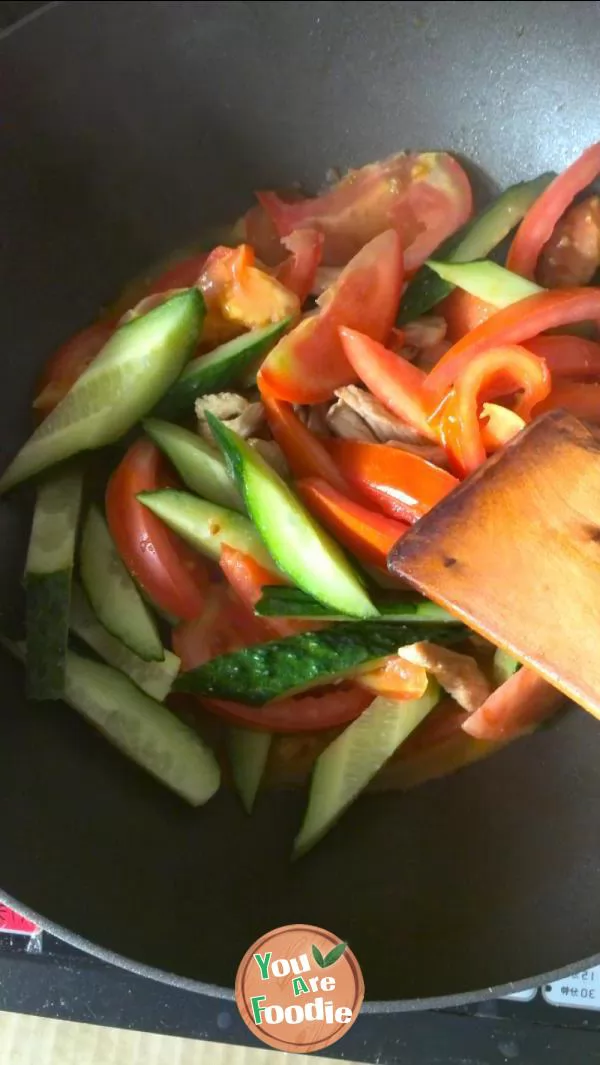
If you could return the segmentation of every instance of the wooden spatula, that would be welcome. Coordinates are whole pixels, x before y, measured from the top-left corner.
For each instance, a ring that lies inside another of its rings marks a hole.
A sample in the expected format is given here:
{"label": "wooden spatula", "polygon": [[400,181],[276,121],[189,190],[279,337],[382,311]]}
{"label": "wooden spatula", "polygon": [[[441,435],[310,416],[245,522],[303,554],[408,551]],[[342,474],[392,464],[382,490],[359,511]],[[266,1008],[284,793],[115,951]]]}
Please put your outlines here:
{"label": "wooden spatula", "polygon": [[600,717],[600,442],[576,418],[556,410],[539,418],[415,525],[395,546],[389,559],[389,570],[459,617],[486,638],[510,652],[596,716]]}

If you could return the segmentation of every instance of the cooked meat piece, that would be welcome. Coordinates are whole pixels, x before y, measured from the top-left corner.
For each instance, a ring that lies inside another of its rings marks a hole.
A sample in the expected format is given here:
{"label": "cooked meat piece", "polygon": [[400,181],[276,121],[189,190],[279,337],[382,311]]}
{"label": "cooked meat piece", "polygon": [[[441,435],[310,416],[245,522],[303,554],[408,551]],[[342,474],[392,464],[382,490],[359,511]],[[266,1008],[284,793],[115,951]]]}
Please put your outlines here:
{"label": "cooked meat piece", "polygon": [[331,436],[331,434],[327,419],[328,409],[328,403],[301,406],[295,406],[294,411],[303,423],[310,431],[319,435]]}
{"label": "cooked meat piece", "polygon": [[393,440],[414,442],[422,439],[418,432],[395,416],[367,391],[354,385],[350,385],[336,390],[335,395],[358,415],[371,431],[375,439],[381,442],[389,442]]}
{"label": "cooked meat piece", "polygon": [[248,444],[257,451],[270,466],[282,477],[287,480],[291,478],[291,472],[283,452],[279,446],[275,441],[252,437],[247,440]]}
{"label": "cooked meat piece", "polygon": [[437,315],[430,315],[421,317],[406,324],[403,328],[405,345],[412,348],[421,349],[433,347],[445,339],[447,326],[444,317]]}
{"label": "cooked meat piece", "polygon": [[239,394],[225,392],[199,397],[195,402],[195,410],[198,421],[198,432],[209,441],[213,440],[212,434],[205,417],[205,411],[209,411],[227,425],[231,429],[244,439],[255,435],[264,423],[265,419],[263,404],[259,402],[251,402]]}
{"label": "cooked meat piece", "polygon": [[492,686],[473,657],[447,649],[430,642],[424,641],[399,650],[399,655],[409,661],[422,666],[438,680],[440,684],[455,700],[461,707],[471,713],[478,709],[491,693]]}
{"label": "cooked meat piece", "polygon": [[358,413],[340,397],[329,409],[326,416],[327,424],[333,435],[345,439],[357,440],[370,443],[377,442],[378,439]]}
{"label": "cooked meat piece", "polygon": [[585,286],[591,281],[600,264],[600,198],[595,195],[571,207],[557,224],[551,238],[545,246],[540,257],[537,273],[538,282],[545,287],[554,288]]}

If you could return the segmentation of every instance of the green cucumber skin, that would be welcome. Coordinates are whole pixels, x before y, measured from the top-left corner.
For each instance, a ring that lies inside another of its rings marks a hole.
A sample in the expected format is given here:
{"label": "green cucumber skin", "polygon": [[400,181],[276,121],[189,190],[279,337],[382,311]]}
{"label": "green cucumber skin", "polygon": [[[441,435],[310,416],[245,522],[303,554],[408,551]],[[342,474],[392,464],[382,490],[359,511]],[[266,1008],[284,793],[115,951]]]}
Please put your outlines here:
{"label": "green cucumber skin", "polygon": [[[465,262],[487,256],[521,220],[528,209],[556,176],[554,172],[546,172],[535,179],[511,186],[478,216],[440,246],[430,258],[454,262]],[[435,274],[428,265],[423,264],[410,282],[402,299],[397,325],[401,326],[428,312],[454,289],[454,285]],[[486,233],[490,233],[489,239],[484,239]]]}
{"label": "green cucumber skin", "polygon": [[27,573],[25,578],[26,600],[26,690],[28,698],[36,700],[58,700],[63,698],[65,682],[65,666],[68,644],[68,624],[72,568],[44,574]]}
{"label": "green cucumber skin", "polygon": [[143,428],[152,441],[169,459],[177,470],[186,486],[201,497],[229,509],[244,512],[244,506],[238,491],[229,474],[220,452],[211,447],[197,435],[177,425],[157,419],[144,419]]}
{"label": "green cucumber skin", "polygon": [[328,606],[350,616],[366,618],[378,615],[359,575],[335,540],[319,526],[285,482],[241,439],[210,413],[206,412],[207,421],[243,497],[249,515],[274,561],[290,581]]}
{"label": "green cucumber skin", "polygon": [[25,571],[26,625],[27,642],[26,661],[26,688],[28,697],[37,700],[55,700],[63,697],[71,592],[72,573],[83,486],[83,472],[76,467],[63,470],[45,479],[39,486],[33,517]]}
{"label": "green cucumber skin", "polygon": [[[174,690],[239,702],[252,706],[260,707],[273,700],[319,685],[343,679],[363,667],[373,664],[373,669],[383,659],[397,652],[399,647],[410,645],[422,639],[422,628],[418,626],[380,623],[350,622],[316,632],[303,633],[218,656],[193,670],[180,674],[174,685]],[[446,644],[460,638],[463,630],[457,627],[437,626],[428,630],[428,640]]]}
{"label": "green cucumber skin", "polygon": [[160,418],[173,419],[192,412],[195,400],[200,396],[223,390],[237,384],[256,360],[267,353],[288,327],[292,319],[288,317],[278,322],[242,335],[195,359],[188,365],[157,406],[155,413]]}
{"label": "green cucumber skin", "polygon": [[427,692],[419,699],[405,702],[400,706],[392,700],[378,698],[323,751],[314,766],[306,810],[300,830],[294,842],[293,858],[300,858],[325,836],[399,747],[439,702],[440,690],[436,682],[430,680]]}
{"label": "green cucumber skin", "polygon": [[96,449],[118,440],[153,407],[178,375],[197,345],[204,316],[204,302],[200,293],[194,289],[173,297],[160,306],[120,327],[102,351],[65,397],[38,427],[10,464],[0,479],[0,495],[49,467],[81,451]]}
{"label": "green cucumber skin", "polygon": [[[305,620],[313,618],[332,622],[349,620],[347,616],[333,613],[325,606],[299,589],[274,585],[264,587],[260,599],[253,609],[258,616],[271,617],[286,617]],[[381,620],[403,622],[411,622],[460,624],[458,620],[437,604],[417,596],[413,601],[401,601],[393,602],[389,598],[374,596],[373,601],[381,616],[370,620],[378,624]]]}
{"label": "green cucumber skin", "polygon": [[82,534],[79,566],[81,582],[94,612],[100,622],[112,636],[124,643],[132,652],[146,661],[164,661],[164,651],[153,616],[119,555],[103,515],[97,507],[91,506],[88,512]]}

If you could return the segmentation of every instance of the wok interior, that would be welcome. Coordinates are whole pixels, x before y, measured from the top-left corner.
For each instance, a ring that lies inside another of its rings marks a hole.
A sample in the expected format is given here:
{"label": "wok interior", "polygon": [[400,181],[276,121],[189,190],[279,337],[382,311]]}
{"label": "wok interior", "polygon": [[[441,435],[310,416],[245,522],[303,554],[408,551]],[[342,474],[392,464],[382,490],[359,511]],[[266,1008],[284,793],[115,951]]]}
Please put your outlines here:
{"label": "wok interior", "polygon": [[[0,130],[3,270],[0,450],[4,465],[28,430],[32,384],[45,357],[147,264],[244,209],[254,188],[300,182],[317,188],[328,168],[366,162],[403,147],[449,148],[470,159],[478,193],[563,165],[598,136],[593,88],[597,81],[595,4],[538,4],[300,3],[174,3],[71,4],[53,9],[1,42],[6,117]],[[363,967],[368,999],[401,1000],[402,1008],[434,996],[451,997],[530,977],[588,958],[600,949],[600,871],[597,855],[600,731],[585,713],[573,709],[559,724],[462,773],[411,792],[363,798],[314,854],[291,866],[288,857],[303,795],[264,796],[249,823],[232,794],[222,793],[202,811],[189,811],[122,759],[63,705],[26,705],[19,668],[2,659],[0,673],[3,688],[0,800],[4,814],[0,884],[4,891],[43,916],[102,947],[182,977],[231,988],[238,961],[253,939],[270,927],[299,920],[322,925],[349,940]],[[17,609],[28,514],[11,500],[0,505],[0,606],[6,619]]]}

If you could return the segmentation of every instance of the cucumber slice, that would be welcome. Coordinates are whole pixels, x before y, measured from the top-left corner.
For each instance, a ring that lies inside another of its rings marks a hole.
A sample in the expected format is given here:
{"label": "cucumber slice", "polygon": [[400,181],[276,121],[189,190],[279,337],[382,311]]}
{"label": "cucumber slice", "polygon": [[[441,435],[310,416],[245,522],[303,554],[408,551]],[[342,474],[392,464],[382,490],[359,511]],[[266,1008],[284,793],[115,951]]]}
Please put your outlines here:
{"label": "cucumber slice", "polygon": [[[196,733],[162,705],[143,693],[123,674],[104,664],[92,661],[69,651],[66,663],[64,701],[83,716],[125,755],[193,806],[203,805],[215,794],[220,784],[220,769],[213,752]],[[0,637],[1,645],[22,662],[24,656],[23,646]]]}
{"label": "cucumber slice", "polygon": [[430,680],[426,693],[418,700],[402,702],[378,698],[325,749],[316,761],[311,780],[308,802],[301,828],[294,842],[293,857],[301,857],[325,835],[399,747],[437,704],[440,697],[440,689],[436,682]]}
{"label": "cucumber slice", "polygon": [[[192,692],[196,694],[230,700],[258,707],[273,700],[298,693],[319,685],[333,683],[349,677],[357,672],[375,668],[401,647],[410,645],[423,638],[422,626],[403,624],[349,622],[315,632],[306,632],[220,655],[194,669],[179,675],[174,685],[174,690]],[[428,630],[428,640],[442,644],[450,644],[464,637],[464,628],[457,626],[435,626]]]}
{"label": "cucumber slice", "polygon": [[223,390],[243,380],[247,382],[248,371],[254,369],[254,379],[257,370],[252,366],[261,356],[266,355],[293,320],[288,317],[278,322],[242,335],[195,359],[189,364],[158,405],[156,412],[159,416],[169,419],[192,412],[195,399],[200,396]]}
{"label": "cucumber slice", "polygon": [[198,342],[204,315],[204,300],[195,288],[174,297],[142,316],[120,327],[84,374],[78,380],[67,395],[39,426],[11,463],[0,480],[0,494],[48,467],[80,451],[98,448],[117,440],[151,409],[178,375]]}
{"label": "cucumber slice", "polygon": [[271,745],[272,735],[265,731],[252,730],[239,727],[230,727],[228,731],[228,746],[230,763],[234,781],[245,810],[250,814],[264,773]]}
{"label": "cucumber slice", "polygon": [[[437,249],[434,259],[455,262],[465,262],[486,257],[509,233],[522,219],[527,211],[556,176],[553,172],[547,172],[535,179],[517,184],[508,189],[490,206]],[[425,264],[417,272],[409,284],[402,299],[398,321],[400,325],[420,317],[447,296],[455,286],[453,282],[434,273],[429,264]]]}
{"label": "cucumber slice", "polygon": [[544,291],[542,287],[527,279],[520,276],[493,262],[486,260],[463,263],[444,262],[431,260],[428,265],[440,278],[452,281],[452,287],[460,287],[472,295],[501,309],[537,293]]}
{"label": "cucumber slice", "polygon": [[326,605],[346,615],[365,618],[377,615],[377,611],[364,588],[358,575],[337,543],[319,526],[279,475],[249,446],[215,417],[206,411],[206,418],[242,493],[249,514],[274,560],[296,585]]}
{"label": "cucumber slice", "polygon": [[[254,609],[256,615],[268,617],[288,617],[309,620],[313,618],[334,622],[348,620],[347,616],[335,613],[301,590],[296,588],[275,585],[264,587],[260,599]],[[382,620],[404,622],[444,622],[457,625],[459,620],[436,604],[415,594],[405,598],[374,595],[373,601],[379,612],[380,617],[371,619],[376,622]]]}
{"label": "cucumber slice", "polygon": [[187,487],[202,497],[227,508],[243,511],[244,507],[241,498],[228,472],[222,455],[197,435],[179,426],[153,418],[144,420],[143,428],[154,443],[172,462]]}
{"label": "cucumber slice", "polygon": [[83,480],[81,471],[70,469],[51,476],[40,485],[37,495],[25,571],[27,648],[26,655],[27,696],[33,699],[59,699],[63,696],[68,635],[72,573]]}
{"label": "cucumber slice", "polygon": [[175,489],[166,489],[150,492],[142,492],[136,497],[183,539],[200,552],[218,562],[223,544],[252,556],[258,563],[274,574],[278,574],[277,567],[265,547],[258,533],[246,516],[198,498],[186,492]]}
{"label": "cucumber slice", "polygon": [[74,584],[72,591],[70,622],[70,630],[83,641],[107,663],[125,674],[143,691],[158,702],[163,702],[171,689],[173,682],[179,671],[181,662],[178,657],[168,650],[164,650],[164,660],[160,662],[147,662],[138,657],[103,627],[96,617],[82,589],[78,584]]}
{"label": "cucumber slice", "polygon": [[500,686],[507,680],[519,669],[521,664],[511,655],[498,647],[494,655],[492,671],[496,688]]}
{"label": "cucumber slice", "polygon": [[164,650],[153,618],[118,553],[103,515],[94,505],[88,512],[83,531],[80,556],[80,574],[82,583],[95,614],[105,629],[145,661],[163,661]]}

